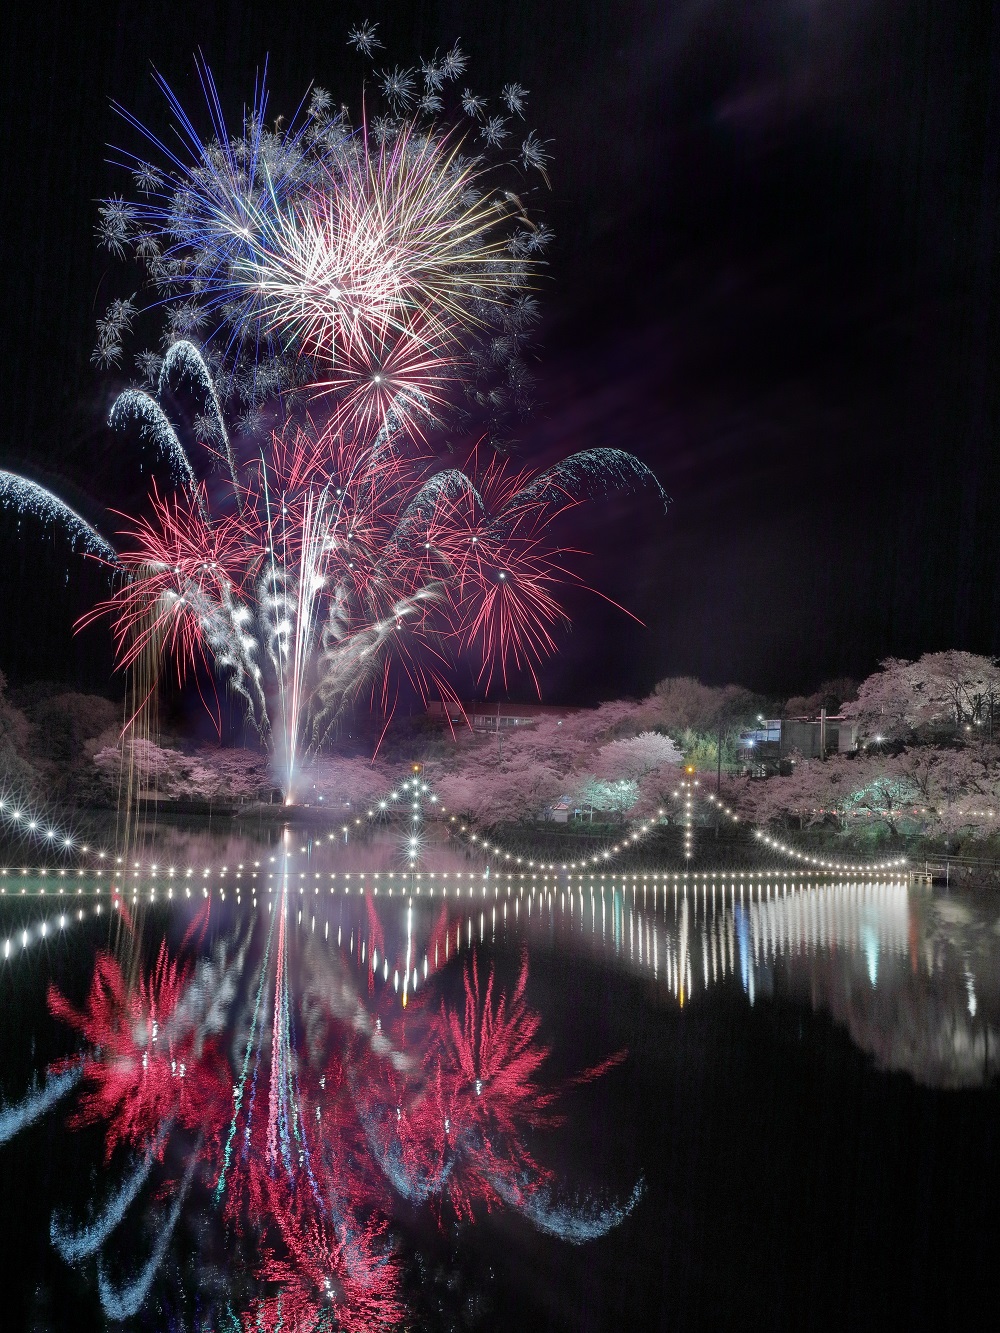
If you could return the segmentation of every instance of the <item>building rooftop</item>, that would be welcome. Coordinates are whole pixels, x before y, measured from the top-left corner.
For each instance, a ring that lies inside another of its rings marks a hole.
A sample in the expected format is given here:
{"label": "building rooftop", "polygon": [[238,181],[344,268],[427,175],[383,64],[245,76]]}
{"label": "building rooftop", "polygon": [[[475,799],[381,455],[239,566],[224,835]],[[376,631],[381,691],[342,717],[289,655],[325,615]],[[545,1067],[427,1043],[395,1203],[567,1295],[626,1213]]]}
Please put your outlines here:
{"label": "building rooftop", "polygon": [[514,703],[507,701],[463,701],[446,705],[440,701],[433,701],[428,704],[427,717],[456,724],[468,723],[475,729],[494,729],[527,724],[546,717],[563,718],[581,710],[564,706],[535,703]]}

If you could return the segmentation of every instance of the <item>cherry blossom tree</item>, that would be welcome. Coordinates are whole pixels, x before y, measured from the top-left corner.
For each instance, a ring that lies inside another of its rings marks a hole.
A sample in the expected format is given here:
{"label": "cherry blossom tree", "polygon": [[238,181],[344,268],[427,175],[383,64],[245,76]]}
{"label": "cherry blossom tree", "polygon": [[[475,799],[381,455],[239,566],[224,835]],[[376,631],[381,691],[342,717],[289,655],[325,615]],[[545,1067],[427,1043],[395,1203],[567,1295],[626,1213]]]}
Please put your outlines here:
{"label": "cherry blossom tree", "polygon": [[1000,823],[1000,747],[985,744],[956,747],[915,747],[899,757],[899,767],[909,773],[920,794],[920,810],[927,831],[953,838],[978,840],[995,834]]}
{"label": "cherry blossom tree", "polygon": [[429,784],[447,808],[468,816],[479,823],[492,824],[537,818],[564,793],[564,775],[555,764],[545,761],[533,747],[524,744],[510,745],[498,759],[496,745],[487,740],[457,747],[453,762],[429,764],[424,768]]}
{"label": "cherry blossom tree", "polygon": [[921,745],[896,754],[871,753],[798,762],[792,774],[762,781],[745,779],[729,784],[725,799],[746,819],[761,825],[830,826],[848,833],[862,829],[900,835],[918,833],[930,837],[979,840],[995,834],[1000,823],[1000,746],[935,746]]}
{"label": "cherry blossom tree", "polygon": [[638,780],[663,768],[675,769],[683,763],[683,753],[669,737],[653,731],[644,731],[636,736],[612,741],[601,747],[598,753],[599,771],[613,777],[621,776]]}
{"label": "cherry blossom tree", "polygon": [[696,733],[716,733],[721,726],[725,727],[753,717],[759,705],[758,698],[742,686],[731,684],[719,687],[705,685],[693,677],[672,677],[660,681],[644,705],[650,720],[676,735],[686,730]]}
{"label": "cherry blossom tree", "polygon": [[[668,737],[648,731],[636,735],[634,729],[642,715],[641,706],[625,700],[559,717],[544,717],[530,725],[483,737],[458,736],[450,754],[429,761],[424,769],[432,786],[447,806],[480,822],[492,824],[538,818],[563,795],[576,799],[580,804],[620,812],[634,805],[645,788],[656,789],[659,774],[680,764],[681,753]],[[587,794],[583,790],[587,783],[605,784]]]}
{"label": "cherry blossom tree", "polygon": [[920,790],[912,774],[904,768],[895,757],[855,757],[843,755],[821,760],[799,761],[790,775],[755,781],[746,779],[734,786],[729,798],[744,817],[759,825],[790,824],[807,827],[831,824],[840,829],[847,829],[852,822],[864,821],[867,827],[881,827],[893,834],[898,833],[903,819],[913,820],[921,801]]}
{"label": "cherry blossom tree", "polygon": [[250,801],[259,800],[269,793],[272,784],[267,756],[260,751],[241,748],[230,748],[214,747],[209,750],[202,750],[197,753],[197,760],[214,776],[214,788],[220,797],[237,801]]}
{"label": "cherry blossom tree", "polygon": [[573,786],[577,801],[593,815],[593,811],[611,812],[621,819],[627,813],[643,813],[660,805],[663,790],[674,785],[684,757],[678,746],[668,737],[654,731],[645,731],[636,736],[614,740],[602,746],[592,761],[592,771]]}
{"label": "cherry blossom tree", "polygon": [[640,798],[640,786],[636,779],[627,777],[611,778],[599,778],[588,775],[580,781],[575,791],[576,799],[582,808],[587,809],[592,817],[594,811],[613,814],[620,819],[636,808]]}
{"label": "cherry blossom tree", "polygon": [[140,793],[168,799],[176,799],[191,794],[190,767],[185,757],[181,753],[161,748],[148,739],[132,738],[120,746],[106,747],[94,756],[94,767],[112,792],[131,780]]}
{"label": "cherry blossom tree", "polygon": [[991,723],[1000,700],[1000,669],[995,658],[953,650],[944,652],[923,654],[910,673],[916,689],[922,689],[935,700],[943,715],[958,728]]}
{"label": "cherry blossom tree", "polygon": [[372,802],[381,799],[394,784],[401,781],[402,765],[385,765],[365,758],[336,755],[324,755],[317,757],[303,769],[300,784],[302,800],[337,808],[356,810],[369,808]]}
{"label": "cherry blossom tree", "polygon": [[944,729],[964,735],[974,729],[991,736],[993,720],[1000,705],[1000,671],[994,658],[957,651],[924,654],[917,662],[894,658],[884,659],[880,670],[861,683],[856,700],[844,706],[844,714],[858,719],[863,737],[871,739],[902,740]]}
{"label": "cherry blossom tree", "polygon": [[235,801],[259,798],[268,785],[266,762],[258,752],[221,749],[202,751],[189,755],[177,750],[159,746],[149,739],[129,738],[122,743],[100,749],[94,756],[93,766],[96,782],[92,795],[115,800],[120,789],[128,786],[141,795],[162,800]]}

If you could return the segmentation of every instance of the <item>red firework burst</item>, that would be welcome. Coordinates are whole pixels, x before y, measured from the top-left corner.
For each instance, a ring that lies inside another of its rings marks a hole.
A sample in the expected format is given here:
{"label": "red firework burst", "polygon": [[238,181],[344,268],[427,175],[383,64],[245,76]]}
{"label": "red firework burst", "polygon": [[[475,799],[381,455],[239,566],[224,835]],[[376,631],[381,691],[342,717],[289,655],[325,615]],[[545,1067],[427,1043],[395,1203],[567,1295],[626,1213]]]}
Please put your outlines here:
{"label": "red firework burst", "polygon": [[216,1039],[202,1035],[183,1005],[192,983],[190,967],[170,958],[163,944],[151,973],[135,985],[127,985],[118,962],[107,953],[98,954],[90,991],[82,1009],[77,1011],[51,983],[47,994],[50,1011],[80,1033],[90,1047],[83,1061],[84,1090],[70,1125],[104,1124],[106,1158],[121,1144],[153,1149],[161,1158],[165,1145],[164,1127],[171,1126],[200,1134],[204,1152],[218,1142],[228,1118],[232,1090],[227,1064]]}
{"label": "red firework burst", "polygon": [[174,659],[179,680],[198,663],[211,661],[211,623],[219,608],[238,600],[244,579],[253,573],[247,566],[246,526],[239,518],[208,519],[204,490],[161,497],[155,486],[150,498],[152,518],[134,520],[134,526],[120,533],[131,543],[118,559],[128,579],[109,601],[101,603],[79,621],[81,627],[110,612],[120,665],[132,666],[149,647]]}

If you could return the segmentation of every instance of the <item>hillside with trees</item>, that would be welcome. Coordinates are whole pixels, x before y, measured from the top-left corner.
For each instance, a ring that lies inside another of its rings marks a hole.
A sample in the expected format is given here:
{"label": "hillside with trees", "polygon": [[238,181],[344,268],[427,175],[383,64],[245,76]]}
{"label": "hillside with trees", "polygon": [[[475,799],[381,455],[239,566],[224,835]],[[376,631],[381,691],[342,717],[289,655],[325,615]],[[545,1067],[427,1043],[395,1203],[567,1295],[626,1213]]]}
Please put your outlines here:
{"label": "hillside with trees", "polygon": [[[569,820],[618,825],[669,806],[684,765],[702,774],[706,791],[720,781],[725,801],[751,824],[853,842],[921,838],[952,846],[982,843],[995,834],[1000,812],[1000,667],[992,658],[955,651],[926,654],[916,661],[889,659],[861,684],[841,678],[784,701],[764,698],[739,685],[711,686],[688,677],[665,678],[645,699],[611,701],[597,707],[541,716],[532,723],[485,734],[418,716],[396,722],[382,739],[362,728],[328,752],[305,762],[297,799],[302,803],[341,811],[369,805],[417,763],[444,804],[479,824],[492,826],[538,820],[558,808]],[[124,790],[160,805],[245,806],[275,799],[275,783],[263,751],[192,743],[178,735],[122,740],[121,704],[44,682],[12,693],[0,676],[0,766],[7,790],[81,806],[114,808]],[[858,749],[820,759],[788,754],[786,771],[764,779],[752,775],[737,738],[761,717],[815,717],[823,709],[851,720],[857,727]]]}

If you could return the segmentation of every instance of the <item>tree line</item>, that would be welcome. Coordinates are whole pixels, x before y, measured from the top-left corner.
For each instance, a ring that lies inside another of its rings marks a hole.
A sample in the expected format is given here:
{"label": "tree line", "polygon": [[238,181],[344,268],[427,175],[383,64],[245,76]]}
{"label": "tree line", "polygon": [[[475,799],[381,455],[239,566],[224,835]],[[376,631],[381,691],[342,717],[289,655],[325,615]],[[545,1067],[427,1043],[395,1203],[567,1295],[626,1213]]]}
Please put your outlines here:
{"label": "tree line", "polygon": [[[711,686],[690,677],[667,677],[645,699],[613,701],[485,735],[460,726],[453,731],[424,716],[398,720],[378,746],[362,723],[328,753],[311,759],[301,774],[297,800],[335,810],[355,810],[379,798],[418,762],[429,784],[448,808],[488,825],[537,819],[561,806],[570,818],[615,823],[671,806],[683,765],[695,768],[708,786],[720,775],[726,801],[749,821],[779,828],[821,828],[836,836],[924,836],[977,841],[992,834],[1000,817],[1000,668],[994,658],[952,651],[926,654],[914,662],[890,657],[866,681],[830,680],[810,694],[775,701],[736,684]],[[11,692],[0,674],[0,770],[8,788],[87,805],[115,805],[128,775],[133,793],[161,801],[245,803],[272,799],[276,784],[263,751],[191,743],[180,736],[162,735],[157,741],[123,738],[122,705],[47,683]],[[820,760],[787,753],[791,772],[759,781],[750,774],[738,751],[738,735],[764,716],[815,717],[822,708],[854,719],[860,740],[856,752]]]}

